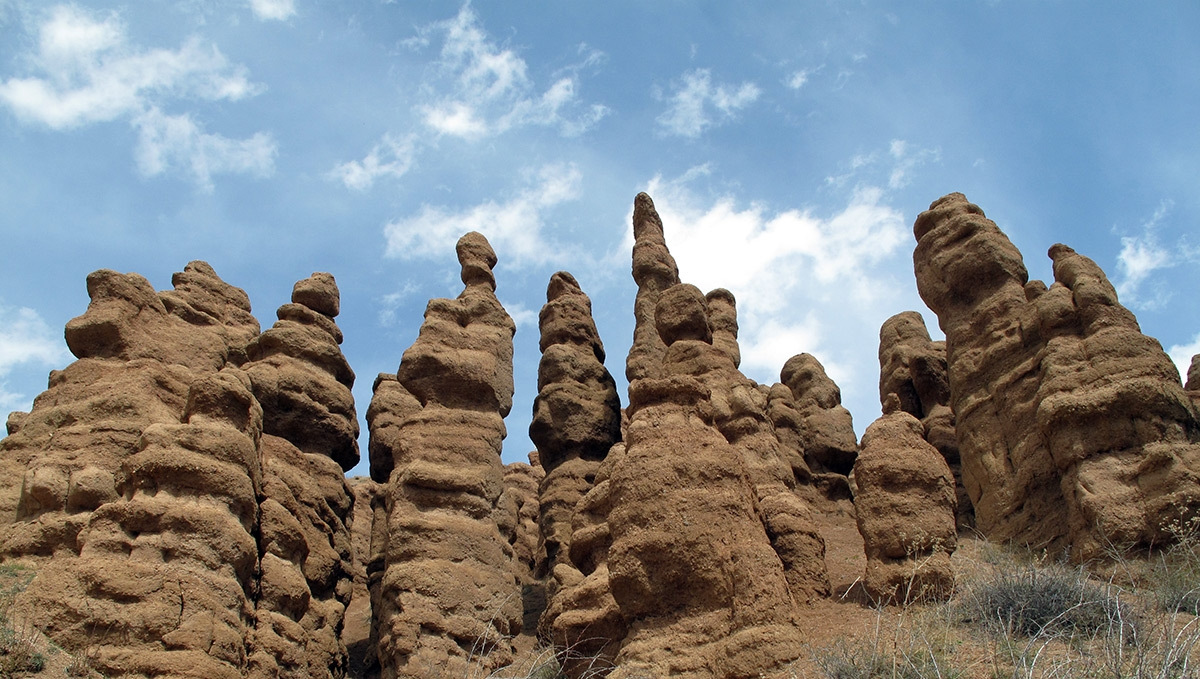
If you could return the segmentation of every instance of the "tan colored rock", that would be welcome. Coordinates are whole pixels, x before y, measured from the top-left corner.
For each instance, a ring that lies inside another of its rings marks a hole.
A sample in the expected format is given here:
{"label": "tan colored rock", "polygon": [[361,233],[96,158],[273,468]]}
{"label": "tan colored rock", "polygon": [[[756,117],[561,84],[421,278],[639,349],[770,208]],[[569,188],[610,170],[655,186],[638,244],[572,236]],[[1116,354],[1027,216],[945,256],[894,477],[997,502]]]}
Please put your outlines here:
{"label": "tan colored rock", "polygon": [[[320,309],[337,311],[339,295],[334,278],[328,273],[317,273],[295,285],[292,303],[279,307],[275,325],[249,343],[247,353],[251,362],[247,365],[256,396],[263,407],[265,432],[286,439],[305,452],[329,456],[347,471],[358,463],[358,423],[351,391],[355,376],[339,347],[343,335],[332,318]],[[297,300],[307,300],[318,307],[311,307]]]}
{"label": "tan colored rock", "polygon": [[605,352],[591,314],[591,301],[568,272],[558,272],[551,277],[547,291],[547,301],[539,315],[541,357],[538,374],[538,395],[535,400],[529,434],[537,448],[540,462],[545,474],[540,491],[540,529],[546,562],[536,569],[540,576],[547,574],[558,564],[567,563],[571,530],[571,517],[578,500],[590,489],[596,468],[615,442],[620,441],[620,403],[614,380],[604,365]]}
{"label": "tan colored rock", "polygon": [[67,344],[79,359],[64,370],[51,372],[47,390],[35,400],[32,412],[9,420],[9,435],[0,445],[0,513],[17,520],[0,526],[0,550],[6,555],[40,559],[59,553],[77,553],[76,537],[87,523],[91,511],[115,498],[116,475],[124,460],[136,451],[143,430],[152,423],[180,423],[190,384],[197,375],[214,373],[224,365],[244,361],[244,344],[259,332],[244,291],[222,282],[205,262],[192,262],[172,279],[176,289],[158,294],[142,276],[102,270],[88,276],[90,303],[87,312],[67,323]]}
{"label": "tan colored rock", "polygon": [[782,563],[755,508],[756,493],[741,452],[714,427],[710,388],[692,374],[702,366],[730,358],[712,345],[703,296],[692,286],[677,286],[663,292],[656,315],[659,333],[668,346],[663,367],[667,377],[638,379],[631,383],[627,453],[610,477],[612,509],[607,519],[612,541],[607,560],[611,593],[629,627],[611,676],[744,676],[777,668],[799,656],[803,648],[793,629],[796,607]]}
{"label": "tan colored rock", "polygon": [[[86,653],[93,668],[108,676],[175,676],[242,677],[248,674],[259,557],[255,536],[262,479],[258,447],[262,413],[250,390],[249,378],[238,369],[229,368],[196,380],[191,387],[182,423],[149,425],[142,434],[136,452],[123,461],[117,480],[118,499],[95,509],[78,538],[79,557],[54,559],[45,565],[19,601],[31,621],[66,648]],[[297,603],[288,586],[263,593],[286,605]]]}
{"label": "tan colored rock", "polygon": [[383,572],[375,611],[382,676],[428,677],[465,676],[469,670],[487,673],[512,662],[511,636],[520,631],[522,607],[519,586],[512,567],[513,549],[498,527],[503,480],[500,450],[506,432],[503,421],[512,404],[512,341],[515,325],[494,295],[496,255],[481,234],[469,233],[460,240],[457,248],[465,289],[457,299],[431,299],[417,341],[404,353],[395,379],[377,379],[376,398],[398,406],[394,413],[373,405],[367,413],[371,424],[373,462],[378,459],[389,468]]}
{"label": "tan colored rock", "polygon": [[512,546],[514,559],[514,571],[521,583],[527,585],[535,582],[538,569],[546,560],[542,547],[538,522],[540,514],[539,497],[539,487],[546,475],[540,465],[515,462],[504,466],[504,488],[499,503],[498,523],[501,532]]}
{"label": "tan colored rock", "polygon": [[918,419],[901,409],[901,400],[893,394],[885,408],[885,414],[867,428],[854,469],[857,490],[855,504],[857,522],[863,540],[868,562],[863,586],[874,601],[906,603],[948,598],[953,591],[954,575],[950,558],[956,547],[955,502],[954,479],[943,456],[924,439],[924,428]]}
{"label": "tan colored rock", "polygon": [[800,414],[805,461],[814,473],[831,472],[845,476],[850,472],[857,454],[858,446],[850,413],[841,404],[840,388],[827,375],[821,363],[810,354],[802,353],[790,358],[781,370],[780,381],[788,387],[792,393],[796,409]]}
{"label": "tan colored rock", "polygon": [[668,288],[679,283],[678,268],[666,245],[662,222],[655,209],[652,199],[645,193],[639,193],[634,200],[633,226],[634,238],[632,273],[638,288],[634,307],[635,325],[633,342],[626,361],[626,378],[630,382],[643,377],[658,376],[666,348],[655,327],[654,315],[659,295]]}
{"label": "tan colored rock", "polygon": [[1166,524],[1195,515],[1200,506],[1200,416],[1179,383],[1177,372],[1157,341],[1142,334],[1132,313],[1119,304],[1115,290],[1095,263],[1060,244],[1050,248],[1056,282],[1049,287],[1029,279],[1019,252],[982,211],[958,193],[938,200],[916,220],[914,261],[919,291],[945,331],[952,399],[965,484],[974,506],[979,529],[990,538],[1056,550],[1067,547],[1078,562],[1104,556],[1111,548],[1139,550],[1171,541]]}
{"label": "tan colored rock", "polygon": [[898,397],[900,409],[921,421],[925,439],[941,453],[954,475],[958,508],[958,525],[965,530],[974,526],[973,510],[963,482],[953,413],[950,407],[950,392],[945,342],[932,342],[922,316],[916,311],[905,311],[890,318],[881,326],[879,351],[881,404],[886,403],[891,393]]}

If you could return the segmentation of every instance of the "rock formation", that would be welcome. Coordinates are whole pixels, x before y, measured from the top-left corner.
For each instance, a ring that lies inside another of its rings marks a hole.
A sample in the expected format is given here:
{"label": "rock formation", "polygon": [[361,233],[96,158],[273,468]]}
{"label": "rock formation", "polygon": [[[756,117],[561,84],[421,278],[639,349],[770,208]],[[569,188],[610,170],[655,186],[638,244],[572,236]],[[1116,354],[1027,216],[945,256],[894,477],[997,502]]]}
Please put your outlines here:
{"label": "rock formation", "polygon": [[373,479],[388,478],[385,566],[374,611],[383,676],[428,677],[465,676],[469,666],[487,673],[512,661],[510,636],[521,630],[520,588],[512,571],[512,548],[497,526],[504,475],[499,453],[506,433],[503,419],[513,404],[512,341],[516,326],[495,297],[495,254],[484,237],[472,231],[457,242],[457,252],[465,288],[458,298],[430,300],[417,341],[404,353],[396,377],[380,376],[369,413],[373,467],[377,460],[388,473],[372,470]]}
{"label": "rock formation", "polygon": [[590,300],[569,273],[559,271],[551,277],[547,290],[547,301],[539,315],[541,359],[538,371],[538,393],[528,434],[538,449],[538,456],[545,473],[539,492],[540,511],[539,524],[547,564],[538,570],[543,575],[568,559],[572,514],[578,501],[591,487],[597,466],[621,435],[620,402],[614,380],[604,365],[605,351],[592,317]]}
{"label": "rock formation", "polygon": [[351,390],[355,377],[339,348],[343,336],[333,319],[339,312],[339,291],[331,274],[317,273],[295,284],[291,302],[277,309],[278,323],[248,344],[245,370],[264,413],[261,452],[263,482],[259,532],[261,559],[255,652],[251,659],[255,671],[265,676],[317,677],[345,675],[347,653],[339,637],[351,596],[354,557],[350,527],[354,496],[342,473],[358,463],[358,426]]}
{"label": "rock formation", "polygon": [[[123,460],[116,485],[119,497],[97,508],[78,537],[79,553],[76,558],[57,558],[46,565],[24,595],[30,619],[65,648],[86,650],[92,666],[106,676],[200,676],[233,679],[251,674],[259,552],[255,537],[262,477],[258,446],[263,413],[252,395],[247,375],[234,367],[193,381],[182,423],[148,425],[141,435],[136,452]],[[302,605],[284,592],[266,592],[265,597],[277,606]]]}
{"label": "rock formation", "polygon": [[808,467],[815,473],[830,472],[844,476],[849,474],[857,454],[858,444],[854,433],[851,414],[842,406],[840,389],[827,375],[821,363],[810,354],[802,353],[790,358],[781,369],[780,381],[791,391],[795,409],[799,415],[800,436],[804,443],[804,456]]}
{"label": "rock formation", "polygon": [[629,383],[643,377],[660,376],[662,361],[666,348],[655,327],[654,315],[658,299],[664,290],[679,283],[678,268],[666,245],[662,222],[649,195],[640,192],[634,200],[633,225],[634,237],[632,275],[638,288],[634,310],[635,324],[633,341],[626,362],[626,377]]}
{"label": "rock formation", "polygon": [[954,588],[954,578],[950,557],[956,546],[954,480],[942,454],[925,440],[925,428],[913,415],[901,409],[901,399],[893,392],[884,406],[884,414],[868,427],[862,438],[862,448],[854,467],[857,490],[855,504],[857,524],[863,537],[867,560],[864,585],[869,597],[878,602],[910,602],[948,598]]}
{"label": "rock formation", "polygon": [[714,346],[704,298],[693,286],[675,286],[662,293],[656,307],[657,330],[667,348],[661,377],[644,377],[631,382],[626,456],[610,476],[612,509],[607,519],[612,541],[607,558],[612,596],[630,626],[611,677],[656,676],[745,676],[749,668],[768,671],[798,657],[803,649],[792,628],[797,610],[783,566],[756,508],[756,490],[746,469],[744,455],[713,426],[712,392],[698,376],[728,357]]}
{"label": "rock formation", "polygon": [[953,414],[949,405],[950,393],[945,341],[932,342],[922,316],[916,311],[906,311],[887,319],[880,329],[879,359],[880,363],[880,405],[886,404],[891,394],[897,395],[900,409],[921,421],[924,438],[940,452],[954,474],[958,508],[958,525],[964,529],[974,526],[973,511],[962,480],[961,467]]}
{"label": "rock formation", "polygon": [[100,270],[86,277],[90,302],[87,312],[67,323],[66,344],[79,360],[50,375],[48,389],[35,400],[32,412],[9,417],[9,436],[0,443],[0,512],[17,520],[0,527],[3,554],[37,559],[77,551],[76,537],[86,524],[92,510],[117,498],[115,477],[123,461],[137,450],[143,429],[154,423],[180,423],[193,379],[243,361],[245,344],[260,331],[244,291],[224,283],[207,263],[196,261],[173,277],[174,290],[157,293],[143,276]]}
{"label": "rock formation", "polygon": [[975,509],[978,528],[989,538],[1057,550],[1067,548],[1078,561],[1101,557],[1109,547],[1134,551],[1170,542],[1166,523],[1194,516],[1200,505],[1200,416],[1180,384],[1177,371],[1156,341],[1142,334],[1132,313],[1119,304],[1115,290],[1095,263],[1061,244],[1050,248],[1055,281],[1050,287],[1029,279],[1019,252],[991,220],[959,193],[938,200],[916,219],[914,262],[919,292],[946,334],[951,397],[963,467],[963,479]]}

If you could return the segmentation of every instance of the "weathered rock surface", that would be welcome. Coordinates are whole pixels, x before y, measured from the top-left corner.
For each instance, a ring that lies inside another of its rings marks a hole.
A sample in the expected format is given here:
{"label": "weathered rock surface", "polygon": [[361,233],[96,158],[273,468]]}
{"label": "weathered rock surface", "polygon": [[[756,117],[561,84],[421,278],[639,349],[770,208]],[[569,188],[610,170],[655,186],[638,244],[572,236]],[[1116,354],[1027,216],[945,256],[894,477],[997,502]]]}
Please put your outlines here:
{"label": "weathered rock surface", "polygon": [[939,199],[916,219],[914,261],[920,295],[937,316],[946,335],[951,394],[965,483],[974,506],[979,529],[990,538],[1057,550],[1068,546],[1076,561],[1102,557],[1108,548],[1138,550],[1171,542],[1166,523],[1195,515],[1200,505],[1200,415],[1180,384],[1177,371],[1156,341],[1142,334],[1132,313],[1119,304],[1115,290],[1095,263],[1060,244],[1049,249],[1056,281],[1049,287],[1029,279],[1019,252],[982,211],[958,193]]}
{"label": "weathered rock surface", "polygon": [[[253,397],[247,375],[234,367],[193,381],[182,423],[150,425],[144,430],[135,453],[122,462],[116,485],[119,498],[95,509],[78,538],[79,556],[55,559],[45,565],[22,599],[30,620],[66,648],[86,650],[93,667],[106,676],[196,676],[237,678],[251,674],[259,552],[255,537],[262,477],[258,446],[262,420],[261,409]],[[281,604],[289,600],[287,591],[273,593]]]}
{"label": "weathered rock surface", "polygon": [[974,518],[970,500],[962,481],[961,466],[952,410],[949,405],[950,393],[945,341],[932,342],[922,316],[916,311],[905,311],[890,318],[881,326],[879,348],[881,405],[886,404],[891,394],[898,396],[900,409],[921,421],[924,438],[940,452],[954,474],[958,509],[958,525],[964,529],[974,526]]}
{"label": "weathered rock surface", "polygon": [[634,200],[633,227],[634,239],[632,273],[638,288],[634,307],[635,325],[633,342],[626,360],[626,379],[631,383],[638,378],[661,376],[662,362],[666,347],[656,330],[654,317],[658,298],[664,290],[679,283],[678,268],[666,245],[662,222],[649,195],[640,192]]}
{"label": "weathered rock surface", "polygon": [[536,447],[545,476],[541,483],[539,524],[546,561],[537,570],[540,575],[548,574],[556,565],[568,562],[572,514],[578,501],[591,487],[597,466],[621,435],[620,401],[614,380],[604,365],[604,348],[592,318],[590,300],[570,273],[558,272],[551,277],[547,291],[547,301],[539,315],[541,357],[538,374],[538,395],[535,400],[529,434]]}
{"label": "weathered rock surface", "polygon": [[808,467],[815,473],[830,472],[845,476],[851,471],[858,449],[857,438],[854,433],[851,414],[842,406],[840,389],[827,375],[822,364],[810,354],[802,353],[790,358],[782,368],[780,380],[791,391],[796,409],[800,417],[800,435],[804,443],[804,454]]}
{"label": "weathered rock surface", "polygon": [[612,472],[608,566],[611,594],[630,626],[611,676],[740,676],[775,668],[801,655],[801,643],[792,630],[796,609],[783,564],[756,509],[756,491],[742,453],[715,428],[712,392],[696,374],[711,372],[704,367],[729,357],[713,346],[704,297],[692,286],[676,286],[662,293],[656,308],[657,329],[665,345],[664,377],[644,377],[631,383],[626,457]]}
{"label": "weathered rock surface", "polygon": [[68,345],[79,361],[51,374],[47,390],[35,400],[32,412],[9,419],[10,435],[0,443],[0,513],[17,519],[0,527],[3,554],[37,559],[60,552],[77,553],[76,537],[94,509],[117,498],[115,477],[123,461],[136,451],[143,429],[154,423],[180,423],[191,383],[196,377],[245,360],[244,346],[260,329],[244,292],[223,282],[207,263],[196,261],[173,277],[174,290],[158,294],[142,276],[103,270],[88,275],[89,307],[85,314],[70,321],[65,331]]}
{"label": "weathered rock surface", "polygon": [[[515,462],[504,466],[503,482],[504,488],[499,503],[498,524],[501,532],[512,546],[514,560],[513,564],[515,573],[522,584],[530,584],[538,580],[537,571],[546,560],[538,525],[540,513],[539,488],[546,474],[539,464]],[[531,455],[535,462],[538,456]]]}
{"label": "weathered rock surface", "polygon": [[[375,403],[368,412],[371,429],[373,466],[378,459],[390,474],[387,498],[385,564],[375,611],[382,676],[428,677],[465,676],[469,669],[486,673],[512,662],[511,636],[520,630],[522,609],[518,581],[512,570],[512,548],[497,526],[504,475],[499,455],[505,432],[503,418],[511,408],[513,388],[512,363],[514,324],[495,296],[494,252],[481,234],[469,233],[456,246],[465,288],[457,299],[431,299],[417,341],[405,351],[395,379],[383,375],[376,383]],[[389,478],[373,469],[372,478]]]}
{"label": "weathered rock surface", "polygon": [[884,407],[884,414],[868,427],[862,438],[862,449],[853,468],[858,491],[855,496],[856,517],[868,561],[863,585],[874,601],[905,603],[949,598],[955,579],[949,558],[956,548],[955,502],[954,479],[942,454],[924,439],[924,426],[911,414],[901,410],[901,400],[893,394]]}

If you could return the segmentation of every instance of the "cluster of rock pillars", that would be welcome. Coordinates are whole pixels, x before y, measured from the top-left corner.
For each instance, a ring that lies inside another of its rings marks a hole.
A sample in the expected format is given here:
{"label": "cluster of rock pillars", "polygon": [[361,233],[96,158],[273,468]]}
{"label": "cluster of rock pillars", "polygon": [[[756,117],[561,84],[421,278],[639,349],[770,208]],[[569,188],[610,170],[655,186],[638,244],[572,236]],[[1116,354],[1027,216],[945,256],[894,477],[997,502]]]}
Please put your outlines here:
{"label": "cluster of rock pillars", "polygon": [[1196,516],[1200,506],[1200,363],[1194,360],[1186,388],[1157,341],[1144,335],[1096,263],[1061,244],[1050,248],[1055,282],[1029,281],[1020,253],[979,208],[957,193],[941,198],[915,220],[917,287],[947,337],[934,343],[919,313],[901,312],[882,325],[879,351],[882,416],[857,440],[837,387],[808,353],[788,360],[776,385],[759,384],[740,373],[735,298],[723,288],[705,294],[680,280],[652,200],[641,193],[633,208],[636,333],[625,366],[630,389],[623,408],[584,291],[568,272],[553,275],[539,319],[541,357],[528,463],[501,464],[500,451],[513,392],[513,322],[495,296],[495,253],[482,235],[469,232],[456,245],[465,289],[456,299],[431,299],[418,338],[402,355],[397,373],[377,376],[369,409],[371,479],[344,479],[359,458],[352,371],[340,350],[339,293],[332,275],[319,273],[298,282],[273,327],[261,333],[245,292],[222,281],[205,262],[192,262],[160,293],[139,275],[102,270],[87,276],[90,307],[65,328],[76,362],[52,374],[30,413],[12,413],[0,451],[0,555],[37,568],[17,607],[30,623],[110,677],[341,677],[349,670],[341,633],[352,596],[370,596],[371,660],[383,677],[481,676],[513,662],[512,639],[524,629],[561,650],[567,675],[753,677],[785,666],[806,652],[795,623],[814,600],[832,595],[816,516],[832,501],[852,499],[866,554],[865,591],[880,602],[948,597],[957,530],[968,525],[993,540],[1065,552],[1080,564],[1119,552],[1140,553],[1171,542],[1170,525]]}

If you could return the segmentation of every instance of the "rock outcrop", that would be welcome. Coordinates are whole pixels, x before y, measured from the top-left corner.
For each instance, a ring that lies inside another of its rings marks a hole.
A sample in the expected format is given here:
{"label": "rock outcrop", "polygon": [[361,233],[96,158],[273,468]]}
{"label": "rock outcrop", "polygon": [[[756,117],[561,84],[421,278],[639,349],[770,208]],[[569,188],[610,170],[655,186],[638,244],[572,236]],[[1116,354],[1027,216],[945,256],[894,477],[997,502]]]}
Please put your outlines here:
{"label": "rock outcrop", "polygon": [[317,273],[295,284],[291,302],[277,309],[278,323],[248,344],[245,370],[264,413],[261,452],[263,482],[259,532],[261,555],[256,637],[251,662],[255,672],[263,676],[294,677],[343,676],[347,669],[347,654],[340,637],[352,593],[354,560],[351,530],[354,494],[344,478],[344,470],[354,466],[360,458],[356,441],[358,426],[351,390],[355,377],[339,348],[343,335],[333,319],[339,312],[339,291],[331,274]]}
{"label": "rock outcrop", "polygon": [[901,400],[893,393],[884,406],[884,414],[868,427],[862,438],[862,448],[854,467],[857,490],[855,504],[857,524],[863,537],[867,561],[864,588],[873,601],[906,603],[948,598],[953,591],[954,579],[950,558],[956,547],[955,498],[954,479],[942,454],[925,440],[925,428],[913,415],[901,409]]}
{"label": "rock outcrop", "polygon": [[953,413],[949,405],[950,393],[945,341],[932,342],[922,316],[916,311],[906,311],[887,319],[881,327],[879,348],[880,374],[879,390],[881,405],[887,404],[891,394],[896,394],[901,410],[917,418],[922,423],[924,439],[941,453],[954,475],[958,509],[957,521],[960,528],[968,529],[974,526],[973,510],[963,482]]}
{"label": "rock outcrop", "polygon": [[537,447],[541,466],[546,472],[539,491],[540,512],[539,523],[546,562],[538,571],[543,576],[559,564],[568,562],[572,515],[576,505],[593,483],[596,467],[621,436],[621,408],[615,382],[604,365],[605,351],[592,317],[590,300],[570,273],[558,272],[551,277],[547,290],[547,301],[539,315],[541,358],[538,371],[538,393],[528,434]]}
{"label": "rock outcrop", "polygon": [[[142,432],[136,452],[123,460],[116,485],[119,498],[96,508],[78,539],[79,551],[77,558],[56,558],[45,566],[23,596],[29,620],[66,648],[86,651],[91,665],[106,676],[199,676],[234,679],[252,674],[259,552],[257,542],[258,500],[263,480],[258,447],[263,413],[251,392],[248,376],[234,367],[195,379],[190,389],[182,423],[153,423]],[[273,602],[281,606],[301,604],[279,591]]]}
{"label": "rock outcrop", "polygon": [[1029,279],[1020,253],[982,210],[957,193],[938,200],[916,219],[914,261],[919,292],[946,334],[951,396],[966,488],[974,505],[978,528],[989,538],[1057,550],[1068,548],[1077,562],[1101,557],[1111,548],[1135,551],[1171,542],[1167,524],[1194,516],[1200,507],[1200,416],[1179,382],[1178,372],[1155,340],[1142,334],[1132,313],[1119,304],[1115,290],[1095,263],[1061,244],[1050,248],[1055,281],[1050,287]]}
{"label": "rock outcrop", "polygon": [[504,474],[499,455],[506,432],[503,418],[511,409],[513,389],[512,362],[514,324],[495,296],[495,254],[483,236],[473,232],[461,238],[456,246],[465,288],[458,298],[430,300],[417,341],[404,353],[396,377],[380,376],[369,414],[372,440],[372,464],[379,460],[388,474],[373,469],[372,477],[388,479],[385,567],[374,602],[382,676],[429,677],[466,676],[468,669],[490,672],[512,661],[511,636],[520,630],[522,611],[520,590],[512,568],[512,547],[498,528]]}
{"label": "rock outcrop", "polygon": [[192,380],[245,360],[244,346],[260,331],[245,293],[221,280],[207,263],[195,261],[173,277],[174,290],[158,293],[143,276],[103,270],[88,275],[87,286],[91,300],[87,312],[66,324],[66,341],[77,360],[64,370],[51,372],[47,390],[36,398],[32,412],[9,417],[9,436],[0,442],[0,514],[17,519],[0,527],[0,550],[6,555],[37,559],[77,552],[76,538],[96,508],[117,499],[116,477],[124,460],[136,452],[142,432],[152,423],[176,424],[181,421]]}
{"label": "rock outcrop", "polygon": [[803,443],[805,461],[813,473],[833,473],[844,476],[851,471],[858,449],[858,442],[854,433],[851,413],[841,405],[841,392],[836,383],[828,377],[822,364],[810,354],[804,353],[792,356],[781,369],[780,381],[791,391],[795,409],[799,415],[800,437]]}
{"label": "rock outcrop", "polygon": [[635,299],[634,313],[635,321],[633,342],[626,360],[626,378],[629,383],[641,378],[661,376],[662,362],[666,347],[656,330],[654,316],[658,298],[664,290],[680,282],[677,264],[667,248],[661,220],[649,195],[640,192],[635,198],[633,220],[634,245],[632,259],[632,274],[638,289]]}

